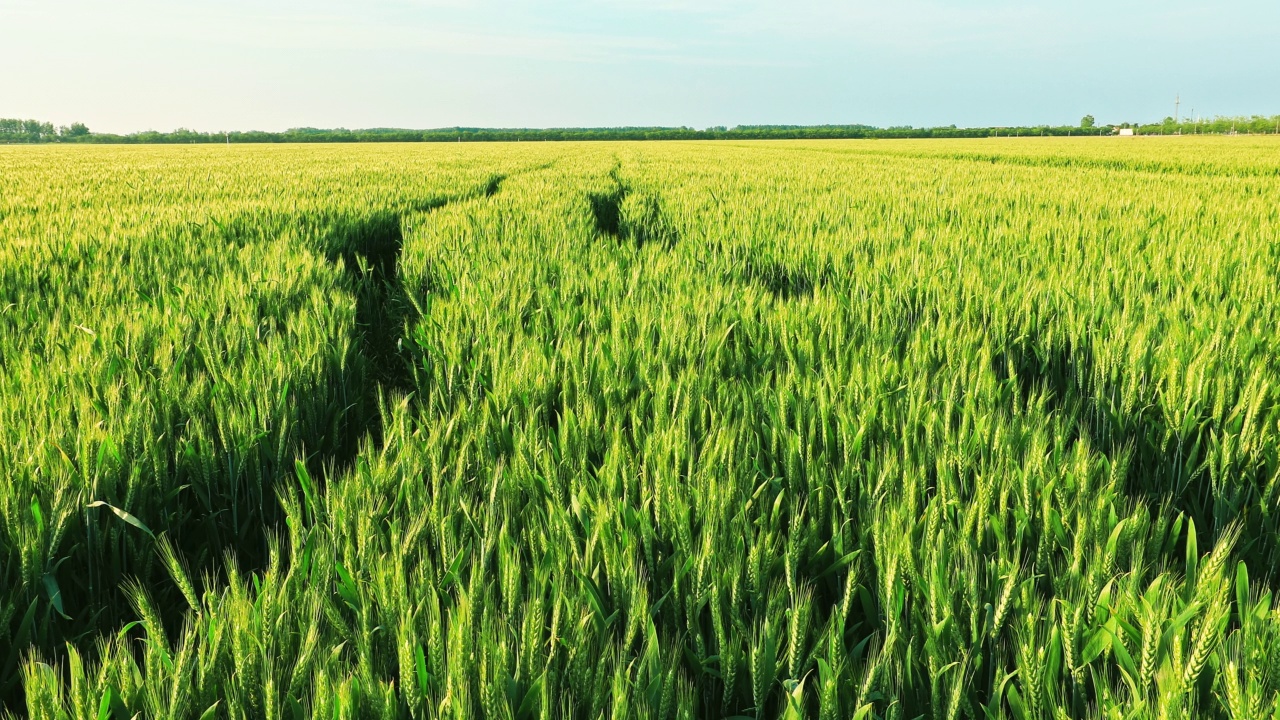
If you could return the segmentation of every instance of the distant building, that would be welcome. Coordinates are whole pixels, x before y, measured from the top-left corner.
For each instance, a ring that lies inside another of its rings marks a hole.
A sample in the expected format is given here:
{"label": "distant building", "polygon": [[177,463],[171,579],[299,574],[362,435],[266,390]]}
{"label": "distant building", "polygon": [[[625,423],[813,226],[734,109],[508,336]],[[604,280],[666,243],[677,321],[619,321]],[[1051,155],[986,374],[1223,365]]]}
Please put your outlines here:
{"label": "distant building", "polygon": [[1134,136],[1135,134],[1133,128],[1120,128],[1118,134],[1121,136]]}

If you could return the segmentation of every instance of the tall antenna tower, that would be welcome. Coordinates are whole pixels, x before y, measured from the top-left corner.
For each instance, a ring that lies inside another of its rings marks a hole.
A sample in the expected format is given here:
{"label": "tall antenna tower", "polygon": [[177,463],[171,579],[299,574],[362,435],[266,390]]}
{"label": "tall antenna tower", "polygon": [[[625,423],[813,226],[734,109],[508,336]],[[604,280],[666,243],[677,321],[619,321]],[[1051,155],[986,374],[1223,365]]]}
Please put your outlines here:
{"label": "tall antenna tower", "polygon": [[1174,118],[1175,122],[1175,126],[1179,120],[1180,96],[1180,92],[1176,97],[1175,102],[1175,114]]}

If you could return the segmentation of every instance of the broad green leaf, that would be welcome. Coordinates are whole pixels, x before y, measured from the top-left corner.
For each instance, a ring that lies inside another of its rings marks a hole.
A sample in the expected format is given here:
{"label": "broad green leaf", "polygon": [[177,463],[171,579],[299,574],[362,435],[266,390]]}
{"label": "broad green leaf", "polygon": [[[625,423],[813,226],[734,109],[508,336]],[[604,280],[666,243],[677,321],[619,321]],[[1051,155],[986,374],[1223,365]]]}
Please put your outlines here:
{"label": "broad green leaf", "polygon": [[312,519],[316,518],[316,509],[314,485],[310,475],[304,463],[300,460],[295,460],[295,473],[303,492],[308,514]]}
{"label": "broad green leaf", "polygon": [[128,524],[133,526],[141,530],[154,539],[155,535],[141,520],[129,513],[121,509],[102,501],[96,501],[91,503],[86,507],[90,508],[105,507],[109,509],[119,518]]}
{"label": "broad green leaf", "polygon": [[56,578],[52,573],[45,573],[42,578],[42,582],[50,602],[57,613],[65,619],[70,619],[64,609],[62,593]]}
{"label": "broad green leaf", "polygon": [[354,609],[359,608],[359,596],[356,584],[352,576],[342,563],[335,561],[334,567],[339,579],[338,586],[338,592],[345,602]]}
{"label": "broad green leaf", "polygon": [[1094,632],[1081,652],[1080,663],[1081,667],[1089,665],[1089,664],[1112,646],[1112,637],[1110,633],[1104,629],[1100,628]]}
{"label": "broad green leaf", "polygon": [[46,525],[40,503],[38,498],[33,498],[30,507],[31,513],[36,524],[37,532],[42,534]]}
{"label": "broad green leaf", "polygon": [[102,694],[97,713],[97,720],[110,720],[112,713],[113,698],[114,692],[109,685]]}
{"label": "broad green leaf", "polygon": [[420,644],[416,644],[414,648],[415,671],[421,694],[425,697],[429,697],[431,689],[430,684],[431,676],[427,669],[424,647]]}

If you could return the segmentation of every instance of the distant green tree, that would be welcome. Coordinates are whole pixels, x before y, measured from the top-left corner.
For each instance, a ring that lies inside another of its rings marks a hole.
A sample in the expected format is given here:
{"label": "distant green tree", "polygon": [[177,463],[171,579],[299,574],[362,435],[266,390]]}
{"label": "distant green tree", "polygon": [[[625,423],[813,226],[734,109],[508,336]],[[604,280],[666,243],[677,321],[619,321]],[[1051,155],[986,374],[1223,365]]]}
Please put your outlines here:
{"label": "distant green tree", "polygon": [[89,128],[83,123],[76,122],[66,127],[59,128],[60,134],[64,137],[74,138],[88,136],[90,132]]}
{"label": "distant green tree", "polygon": [[1094,128],[1096,123],[1095,119],[1093,115],[1087,115],[1082,118],[1080,123],[1080,127],[1085,129],[1089,129]]}
{"label": "distant green tree", "polygon": [[31,143],[48,142],[56,137],[54,126],[50,123],[33,120],[7,119],[0,119],[0,143]]}

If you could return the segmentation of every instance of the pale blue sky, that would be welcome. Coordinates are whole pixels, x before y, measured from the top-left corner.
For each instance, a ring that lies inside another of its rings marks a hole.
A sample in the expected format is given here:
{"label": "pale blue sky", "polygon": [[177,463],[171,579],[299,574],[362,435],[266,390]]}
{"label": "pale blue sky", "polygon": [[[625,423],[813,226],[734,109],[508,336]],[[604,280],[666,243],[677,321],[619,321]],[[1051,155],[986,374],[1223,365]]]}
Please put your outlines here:
{"label": "pale blue sky", "polygon": [[878,125],[999,125],[1076,122],[1086,112],[1103,121],[1156,120],[1172,113],[1175,93],[1182,93],[1184,114],[1280,114],[1280,0],[1135,0],[1130,2],[1009,0],[703,0],[695,3],[672,0],[203,0],[0,0],[0,117],[32,117],[64,124],[80,120],[101,131],[315,127],[566,126],[868,123]]}

